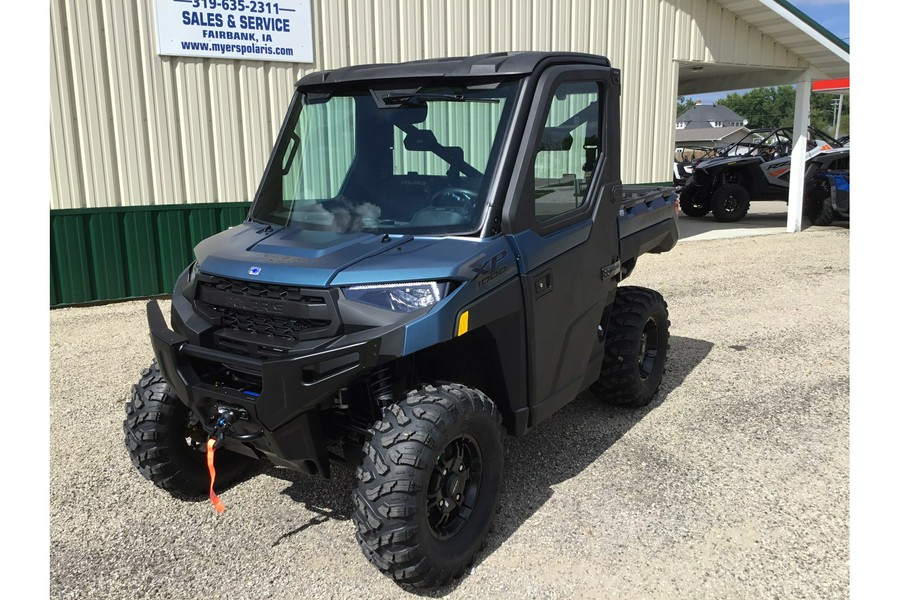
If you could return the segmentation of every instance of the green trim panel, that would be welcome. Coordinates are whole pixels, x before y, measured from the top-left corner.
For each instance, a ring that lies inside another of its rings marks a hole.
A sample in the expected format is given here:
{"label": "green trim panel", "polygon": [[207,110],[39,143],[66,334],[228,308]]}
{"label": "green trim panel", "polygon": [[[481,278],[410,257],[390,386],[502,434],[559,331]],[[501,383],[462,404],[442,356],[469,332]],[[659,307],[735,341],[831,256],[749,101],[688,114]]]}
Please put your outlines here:
{"label": "green trim panel", "polygon": [[59,306],[170,294],[177,277],[192,260],[194,246],[202,240],[245,220],[250,203],[220,203],[165,206],[150,206],[61,210],[50,210],[50,306]]}

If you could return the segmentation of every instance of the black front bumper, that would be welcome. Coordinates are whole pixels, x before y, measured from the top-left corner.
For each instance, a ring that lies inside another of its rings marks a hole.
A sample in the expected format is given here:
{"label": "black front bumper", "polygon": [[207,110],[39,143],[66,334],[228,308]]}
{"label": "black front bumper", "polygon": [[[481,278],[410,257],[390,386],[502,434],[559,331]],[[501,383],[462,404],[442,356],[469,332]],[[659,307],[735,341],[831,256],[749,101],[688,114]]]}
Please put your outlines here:
{"label": "black front bumper", "polygon": [[[263,454],[277,464],[305,472],[329,476],[328,454],[319,417],[319,404],[337,395],[338,391],[377,365],[381,339],[376,338],[346,346],[301,354],[288,354],[285,358],[262,360],[198,346],[168,327],[158,304],[154,299],[146,305],[153,350],[161,371],[177,397],[195,412],[209,433],[220,409],[238,408],[245,417],[235,423],[224,440],[225,447],[247,454]],[[201,374],[224,367],[262,379],[259,389],[240,389],[205,380]]]}

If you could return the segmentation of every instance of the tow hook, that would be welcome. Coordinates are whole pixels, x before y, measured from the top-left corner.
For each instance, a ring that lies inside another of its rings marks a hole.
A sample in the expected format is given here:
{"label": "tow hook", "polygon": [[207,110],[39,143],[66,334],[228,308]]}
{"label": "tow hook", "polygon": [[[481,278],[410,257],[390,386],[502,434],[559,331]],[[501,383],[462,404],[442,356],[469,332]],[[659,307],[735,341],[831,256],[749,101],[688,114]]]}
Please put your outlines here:
{"label": "tow hook", "polygon": [[263,430],[248,434],[241,434],[229,433],[229,430],[233,424],[239,420],[249,420],[249,415],[245,409],[237,407],[231,407],[220,405],[216,405],[216,415],[212,417],[212,431],[210,439],[215,439],[215,448],[218,449],[221,445],[222,441],[226,435],[238,441],[244,442],[254,440],[263,436]]}
{"label": "tow hook", "polygon": [[214,447],[218,450],[227,431],[231,426],[239,418],[233,410],[223,409],[220,406],[218,418],[216,419],[211,438],[216,440]]}
{"label": "tow hook", "polygon": [[[215,450],[219,448],[230,427],[238,420],[249,420],[249,415],[246,410],[238,407],[228,407],[216,404],[216,414],[210,420],[212,427],[212,431],[207,443],[207,465],[210,477],[209,494],[210,499],[217,513],[225,512],[224,504],[215,492],[214,487],[216,475],[214,463]],[[264,435],[261,429],[256,433],[241,435],[232,434],[230,437],[243,441],[255,439]]]}

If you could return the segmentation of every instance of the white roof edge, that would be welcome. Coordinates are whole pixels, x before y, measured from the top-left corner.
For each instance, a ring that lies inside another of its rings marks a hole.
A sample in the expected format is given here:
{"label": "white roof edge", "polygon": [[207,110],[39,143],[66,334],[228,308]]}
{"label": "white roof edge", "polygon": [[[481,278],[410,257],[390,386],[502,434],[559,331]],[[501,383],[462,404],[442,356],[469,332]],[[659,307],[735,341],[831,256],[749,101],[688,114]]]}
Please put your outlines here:
{"label": "white roof edge", "polygon": [[795,15],[775,0],[759,0],[759,2],[792,24],[825,47],[832,51],[835,55],[849,64],[850,60],[849,53],[840,48],[814,28]]}

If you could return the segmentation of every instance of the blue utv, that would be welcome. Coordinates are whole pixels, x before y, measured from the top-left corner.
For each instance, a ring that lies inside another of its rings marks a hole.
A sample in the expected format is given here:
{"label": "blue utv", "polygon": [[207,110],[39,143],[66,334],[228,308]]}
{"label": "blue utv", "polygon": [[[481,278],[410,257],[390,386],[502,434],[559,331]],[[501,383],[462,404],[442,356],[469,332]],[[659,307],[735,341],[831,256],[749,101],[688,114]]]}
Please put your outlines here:
{"label": "blue utv", "polygon": [[220,483],[235,479],[247,461],[263,460],[308,474],[328,477],[333,461],[352,466],[358,478],[353,519],[362,551],[372,564],[404,586],[440,588],[462,574],[482,547],[500,496],[506,435],[522,436],[589,388],[602,400],[620,406],[645,406],[658,391],[667,357],[670,318],[662,295],[650,289],[620,286],[643,253],[669,251],[677,242],[674,189],[623,186],[620,179],[620,73],[603,57],[583,54],[523,52],[345,68],[309,74],[300,80],[245,223],[200,242],[173,290],[169,325],[156,301],[148,303],[148,318],[155,360],[134,387],[124,423],[125,441],[133,463],[145,478],[176,496],[214,495],[207,471],[214,461]]}

